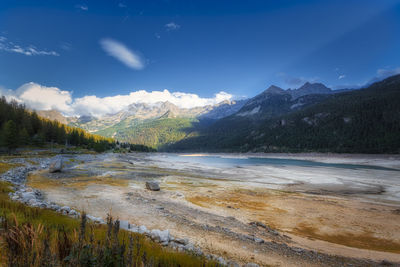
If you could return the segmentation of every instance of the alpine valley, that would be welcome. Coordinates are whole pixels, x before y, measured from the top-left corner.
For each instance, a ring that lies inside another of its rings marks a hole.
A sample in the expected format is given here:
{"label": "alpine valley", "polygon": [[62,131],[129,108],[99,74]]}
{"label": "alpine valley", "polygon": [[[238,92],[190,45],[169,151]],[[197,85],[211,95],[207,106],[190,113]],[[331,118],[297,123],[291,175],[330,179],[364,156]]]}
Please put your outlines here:
{"label": "alpine valley", "polygon": [[38,111],[40,116],[66,123],[105,137],[112,137],[119,141],[145,145],[163,151],[180,151],[229,152],[233,151],[248,152],[305,152],[310,151],[329,152],[394,153],[400,152],[400,80],[400,74],[358,89],[333,90],[320,83],[306,83],[299,88],[285,90],[273,85],[253,98],[235,101],[225,101],[218,104],[188,109],[181,108],[169,102],[159,102],[155,104],[135,103],[117,113],[96,118],[92,116],[66,117],[56,110]]}

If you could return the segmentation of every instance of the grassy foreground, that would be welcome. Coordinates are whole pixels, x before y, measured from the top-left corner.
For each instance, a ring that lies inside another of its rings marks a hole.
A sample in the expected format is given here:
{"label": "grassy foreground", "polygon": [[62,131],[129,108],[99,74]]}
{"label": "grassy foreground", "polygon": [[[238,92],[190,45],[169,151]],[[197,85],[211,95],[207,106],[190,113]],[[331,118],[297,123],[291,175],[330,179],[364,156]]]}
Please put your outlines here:
{"label": "grassy foreground", "polygon": [[174,251],[163,247],[140,234],[133,233],[119,229],[119,221],[108,217],[106,225],[99,225],[88,222],[84,213],[80,220],[59,214],[51,210],[30,207],[20,203],[11,201],[7,194],[12,191],[10,183],[0,181],[0,266],[136,266],[219,266],[214,262],[208,261],[204,258],[181,252]]}

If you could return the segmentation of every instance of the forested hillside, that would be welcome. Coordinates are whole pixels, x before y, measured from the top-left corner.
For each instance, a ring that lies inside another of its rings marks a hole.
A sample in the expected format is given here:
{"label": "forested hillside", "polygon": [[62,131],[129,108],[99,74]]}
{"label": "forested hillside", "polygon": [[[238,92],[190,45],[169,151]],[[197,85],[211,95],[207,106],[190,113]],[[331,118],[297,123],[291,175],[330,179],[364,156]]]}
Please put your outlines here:
{"label": "forested hillside", "polygon": [[134,126],[128,127],[122,122],[103,130],[96,132],[96,134],[109,137],[114,137],[118,140],[122,140],[126,142],[137,144],[145,145],[155,149],[159,149],[163,146],[176,142],[188,137],[188,133],[192,132],[198,123],[198,120],[194,118],[170,118],[166,117],[153,120],[148,120],[135,124]]}
{"label": "forested hillside", "polygon": [[10,151],[19,147],[31,145],[37,146],[41,146],[48,142],[56,143],[62,145],[66,144],[92,149],[99,151],[103,151],[114,146],[114,142],[111,138],[107,138],[96,135],[90,134],[81,129],[67,126],[59,122],[46,119],[40,117],[34,112],[28,111],[25,106],[12,101],[9,104],[3,96],[0,100],[0,122],[1,126],[0,137],[0,146]]}
{"label": "forested hillside", "polygon": [[217,122],[204,131],[199,136],[183,140],[170,147],[171,150],[224,151],[249,151],[272,152],[298,152],[307,151],[363,153],[400,153],[400,74],[374,84],[364,89],[326,96],[322,101],[299,110],[295,110],[282,114],[272,115],[256,120],[242,116],[233,115]]}

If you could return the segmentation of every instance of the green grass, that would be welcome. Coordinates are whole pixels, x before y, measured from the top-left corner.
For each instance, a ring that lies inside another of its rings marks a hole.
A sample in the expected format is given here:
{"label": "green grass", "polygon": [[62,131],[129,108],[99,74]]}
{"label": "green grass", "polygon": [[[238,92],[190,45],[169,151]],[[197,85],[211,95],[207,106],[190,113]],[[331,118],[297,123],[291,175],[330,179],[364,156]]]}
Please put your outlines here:
{"label": "green grass", "polygon": [[86,222],[85,216],[80,220],[59,214],[51,210],[30,207],[20,203],[11,201],[8,197],[8,193],[12,191],[10,183],[0,181],[0,266],[218,266],[215,262],[208,261],[204,258],[187,253],[179,252],[161,246],[142,235],[122,230],[119,230],[119,222],[109,217],[105,226]]}

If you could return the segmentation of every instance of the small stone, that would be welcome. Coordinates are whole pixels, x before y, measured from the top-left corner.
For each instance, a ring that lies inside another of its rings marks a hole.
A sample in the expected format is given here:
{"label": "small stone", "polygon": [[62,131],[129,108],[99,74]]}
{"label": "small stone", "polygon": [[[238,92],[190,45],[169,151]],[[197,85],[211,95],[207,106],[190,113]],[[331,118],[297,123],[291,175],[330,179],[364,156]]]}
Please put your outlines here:
{"label": "small stone", "polygon": [[147,233],[148,233],[148,230],[146,226],[142,225],[140,226],[139,227],[138,231],[140,234]]}
{"label": "small stone", "polygon": [[67,214],[68,213],[71,211],[71,208],[68,206],[64,206],[59,209],[64,213],[64,210]]}
{"label": "small stone", "polygon": [[255,263],[248,263],[244,265],[242,266],[244,267],[259,267],[259,265]]}
{"label": "small stone", "polygon": [[69,212],[69,215],[73,216],[78,214],[77,213],[75,210],[71,209]]}
{"label": "small stone", "polygon": [[174,238],[174,241],[179,244],[186,245],[190,242],[189,241],[187,238],[182,239],[176,238]]}
{"label": "small stone", "polygon": [[259,244],[264,243],[264,240],[260,238],[254,238],[254,241],[257,243],[261,243]]}
{"label": "small stone", "polygon": [[222,265],[227,265],[226,261],[221,257],[218,257],[216,260]]}
{"label": "small stone", "polygon": [[160,189],[160,187],[158,183],[154,181],[150,181],[146,182],[146,187],[148,190],[155,191],[159,191]]}
{"label": "small stone", "polygon": [[154,229],[150,231],[150,235],[153,240],[157,242],[164,243],[166,242],[167,244],[170,240],[170,234],[169,230],[165,230],[163,231],[156,229]]}
{"label": "small stone", "polygon": [[49,168],[49,172],[51,173],[60,172],[62,171],[63,163],[62,158],[59,158],[55,160],[50,164]]}

